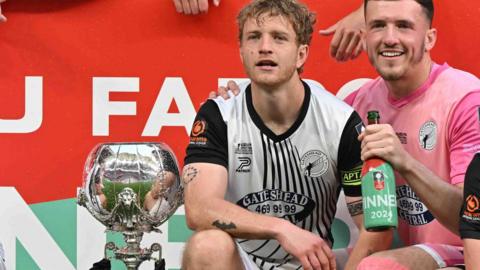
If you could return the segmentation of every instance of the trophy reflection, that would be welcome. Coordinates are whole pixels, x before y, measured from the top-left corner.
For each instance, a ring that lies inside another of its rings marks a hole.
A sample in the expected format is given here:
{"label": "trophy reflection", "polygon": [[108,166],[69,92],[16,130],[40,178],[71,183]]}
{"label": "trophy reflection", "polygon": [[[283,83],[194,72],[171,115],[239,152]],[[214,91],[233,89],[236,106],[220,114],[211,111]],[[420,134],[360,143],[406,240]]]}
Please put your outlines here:
{"label": "trophy reflection", "polygon": [[[108,249],[114,252],[115,258],[124,262],[128,270],[138,269],[139,265],[146,260],[155,260],[157,265],[162,259],[161,245],[157,243],[152,244],[150,248],[141,248],[140,243],[145,232],[160,232],[158,227],[170,217],[183,202],[183,188],[181,184],[177,160],[171,149],[165,143],[107,143],[97,145],[91,152],[86,163],[84,173],[84,185],[78,196],[78,204],[83,206],[99,221],[106,226],[107,230],[121,232],[124,236],[126,247],[119,248],[112,242],[107,243],[105,247],[105,259],[110,259],[107,255]],[[153,256],[155,252],[159,256]]]}

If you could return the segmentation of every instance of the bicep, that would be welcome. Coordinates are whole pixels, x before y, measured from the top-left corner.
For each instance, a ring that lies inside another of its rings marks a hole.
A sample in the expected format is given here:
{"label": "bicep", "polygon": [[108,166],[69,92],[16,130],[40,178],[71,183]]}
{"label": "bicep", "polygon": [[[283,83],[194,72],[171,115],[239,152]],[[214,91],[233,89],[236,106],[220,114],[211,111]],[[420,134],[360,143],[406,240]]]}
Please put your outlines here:
{"label": "bicep", "polygon": [[361,145],[357,138],[361,131],[363,124],[360,118],[356,112],[353,112],[345,125],[340,139],[338,151],[338,171],[341,181],[342,187],[344,190],[346,196],[353,196],[351,197],[361,196],[361,190],[360,186],[361,182],[361,174],[362,162],[360,157]]}
{"label": "bicep", "polygon": [[189,202],[201,201],[205,198],[219,198],[223,199],[227,188],[228,180],[228,176],[227,169],[223,166],[211,163],[190,163],[183,168],[182,179],[185,190],[185,203],[187,206]]}
{"label": "bicep", "polygon": [[465,263],[466,261],[467,266],[470,269],[478,269],[480,266],[480,257],[477,255],[480,254],[480,240],[476,239],[463,239],[464,247]]}

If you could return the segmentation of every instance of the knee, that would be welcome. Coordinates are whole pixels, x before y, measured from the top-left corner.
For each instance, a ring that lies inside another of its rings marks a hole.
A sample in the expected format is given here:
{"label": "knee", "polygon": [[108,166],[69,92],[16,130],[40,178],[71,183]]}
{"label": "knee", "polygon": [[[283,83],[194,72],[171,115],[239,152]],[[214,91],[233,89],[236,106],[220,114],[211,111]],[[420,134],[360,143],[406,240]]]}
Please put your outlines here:
{"label": "knee", "polygon": [[367,257],[361,260],[361,261],[357,267],[357,270],[382,270],[386,269],[393,270],[408,270],[408,268],[400,263],[396,258],[392,256],[388,256],[388,254],[384,254],[380,253],[379,254],[375,254]]}
{"label": "knee", "polygon": [[212,258],[216,258],[219,253],[223,256],[233,255],[236,251],[236,245],[234,239],[227,233],[220,230],[206,230],[194,233],[187,243],[185,249],[183,256],[183,263],[188,265],[190,263],[200,264],[212,262]]}

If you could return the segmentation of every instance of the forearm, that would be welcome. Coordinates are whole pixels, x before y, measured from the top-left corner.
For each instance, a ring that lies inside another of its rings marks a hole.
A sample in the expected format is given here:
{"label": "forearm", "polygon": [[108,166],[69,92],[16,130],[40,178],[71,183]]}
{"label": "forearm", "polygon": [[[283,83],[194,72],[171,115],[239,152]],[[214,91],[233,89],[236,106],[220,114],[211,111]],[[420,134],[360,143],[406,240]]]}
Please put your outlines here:
{"label": "forearm", "polygon": [[393,238],[393,230],[389,230],[380,232],[369,232],[363,229],[360,230],[359,238],[352,251],[349,257],[346,265],[344,270],[355,270],[362,259],[376,252],[386,250],[390,248]]}
{"label": "forearm", "polygon": [[406,161],[404,167],[398,170],[403,177],[412,188],[422,201],[437,219],[447,228],[454,233],[458,235],[459,219],[459,213],[462,203],[463,195],[463,191],[461,187],[453,185],[443,180],[428,169],[421,163],[410,157]]}
{"label": "forearm", "polygon": [[195,231],[211,229],[218,229],[223,230],[235,237],[247,239],[277,239],[280,230],[285,226],[288,226],[289,222],[280,218],[272,217],[251,212],[232,203],[222,199],[209,199],[208,202],[203,201],[189,202],[186,199],[185,207],[188,226]]}

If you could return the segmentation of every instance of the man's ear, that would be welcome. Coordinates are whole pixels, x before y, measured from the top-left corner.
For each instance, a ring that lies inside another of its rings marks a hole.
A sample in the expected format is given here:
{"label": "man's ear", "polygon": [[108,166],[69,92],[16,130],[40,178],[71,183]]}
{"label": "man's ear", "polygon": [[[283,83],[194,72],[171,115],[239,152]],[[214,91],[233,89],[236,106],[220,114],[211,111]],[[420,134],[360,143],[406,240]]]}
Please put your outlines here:
{"label": "man's ear", "polygon": [[431,28],[429,29],[428,29],[426,34],[425,37],[425,49],[426,51],[430,51],[435,46],[437,38],[437,31],[435,28]]}
{"label": "man's ear", "polygon": [[305,44],[301,45],[300,45],[298,49],[297,63],[296,68],[297,66],[297,69],[303,66],[304,66],[305,63],[308,57],[309,50],[309,46]]}

